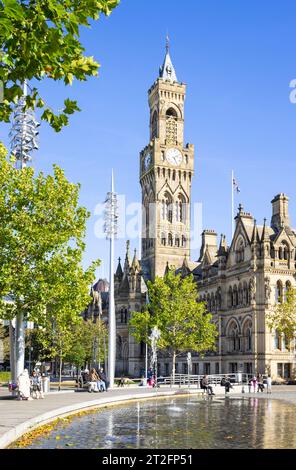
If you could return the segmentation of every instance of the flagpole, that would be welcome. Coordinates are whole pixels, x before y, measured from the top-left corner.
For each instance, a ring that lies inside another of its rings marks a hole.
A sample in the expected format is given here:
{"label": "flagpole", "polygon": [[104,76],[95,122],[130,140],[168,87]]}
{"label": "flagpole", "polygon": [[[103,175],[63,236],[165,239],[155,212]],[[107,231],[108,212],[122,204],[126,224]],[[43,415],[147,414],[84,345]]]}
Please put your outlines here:
{"label": "flagpole", "polygon": [[234,172],[232,169],[231,176],[231,219],[232,235],[232,239],[234,235]]}

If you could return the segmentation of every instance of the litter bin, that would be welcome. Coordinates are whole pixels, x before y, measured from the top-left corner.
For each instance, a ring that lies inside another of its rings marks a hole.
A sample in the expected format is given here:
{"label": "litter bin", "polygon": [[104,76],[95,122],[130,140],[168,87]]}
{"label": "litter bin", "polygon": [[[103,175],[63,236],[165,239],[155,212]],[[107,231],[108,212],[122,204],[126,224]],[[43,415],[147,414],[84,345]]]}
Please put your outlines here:
{"label": "litter bin", "polygon": [[42,376],[42,387],[43,393],[49,393],[50,391],[50,377],[48,377],[44,376],[43,378]]}

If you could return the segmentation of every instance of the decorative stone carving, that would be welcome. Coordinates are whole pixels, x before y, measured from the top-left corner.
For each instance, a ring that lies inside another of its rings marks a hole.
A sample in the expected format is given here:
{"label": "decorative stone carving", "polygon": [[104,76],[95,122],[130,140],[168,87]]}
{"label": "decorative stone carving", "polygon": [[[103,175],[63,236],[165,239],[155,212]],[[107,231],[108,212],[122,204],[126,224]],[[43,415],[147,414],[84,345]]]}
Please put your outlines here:
{"label": "decorative stone carving", "polygon": [[270,279],[269,277],[265,277],[265,299],[266,303],[268,303],[270,299],[271,295]]}
{"label": "decorative stone carving", "polygon": [[256,289],[256,280],[255,278],[251,278],[250,281],[249,286],[250,300],[251,302],[257,300],[255,299]]}

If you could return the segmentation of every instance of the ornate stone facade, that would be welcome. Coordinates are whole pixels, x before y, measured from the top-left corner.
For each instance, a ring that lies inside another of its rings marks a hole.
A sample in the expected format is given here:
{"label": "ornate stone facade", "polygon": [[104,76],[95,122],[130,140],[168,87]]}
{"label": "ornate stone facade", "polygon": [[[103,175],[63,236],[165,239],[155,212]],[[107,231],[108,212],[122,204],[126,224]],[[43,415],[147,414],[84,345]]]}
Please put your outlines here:
{"label": "ornate stone facade", "polygon": [[[229,247],[223,234],[218,247],[217,236],[214,230],[205,230],[202,235],[202,244],[200,257],[197,263],[190,262],[190,213],[191,191],[194,163],[194,147],[190,144],[184,145],[184,106],[186,87],[184,83],[179,83],[167,48],[164,64],[160,70],[160,75],[148,92],[150,112],[150,141],[140,154],[140,182],[142,190],[143,215],[142,228],[142,261],[138,260],[136,251],[131,261],[128,241],[123,269],[120,260],[115,276],[115,300],[117,323],[117,356],[116,373],[138,376],[143,372],[145,361],[145,345],[136,344],[128,331],[129,312],[141,309],[146,302],[147,280],[164,274],[168,265],[173,266],[185,276],[192,273],[198,285],[200,300],[205,301],[219,332],[216,352],[210,352],[203,358],[193,354],[193,374],[242,372],[251,373],[271,373],[273,378],[293,376],[293,354],[287,349],[283,338],[268,329],[266,322],[266,314],[279,298],[283,298],[289,285],[295,286],[296,262],[296,232],[291,228],[288,212],[288,198],[283,193],[273,198],[271,225],[257,225],[253,217],[241,207],[235,219],[237,227]],[[167,375],[171,373],[171,361],[164,354],[159,357],[160,374]],[[177,362],[177,372],[185,373],[188,368],[185,355]]]}

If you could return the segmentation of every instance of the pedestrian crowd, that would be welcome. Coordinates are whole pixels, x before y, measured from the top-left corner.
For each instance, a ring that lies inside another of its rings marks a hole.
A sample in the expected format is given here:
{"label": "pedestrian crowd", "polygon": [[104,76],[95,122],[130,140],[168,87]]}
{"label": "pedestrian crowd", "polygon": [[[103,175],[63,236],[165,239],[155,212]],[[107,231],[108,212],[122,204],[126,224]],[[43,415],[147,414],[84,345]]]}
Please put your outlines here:
{"label": "pedestrian crowd", "polygon": [[264,380],[262,374],[257,374],[257,376],[254,375],[248,382],[248,387],[249,393],[255,393],[264,392],[265,388],[265,384],[266,386],[266,392],[271,395],[271,388],[272,382],[271,377],[269,374],[264,382]]}

